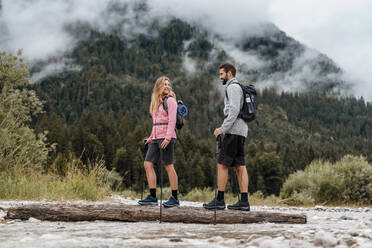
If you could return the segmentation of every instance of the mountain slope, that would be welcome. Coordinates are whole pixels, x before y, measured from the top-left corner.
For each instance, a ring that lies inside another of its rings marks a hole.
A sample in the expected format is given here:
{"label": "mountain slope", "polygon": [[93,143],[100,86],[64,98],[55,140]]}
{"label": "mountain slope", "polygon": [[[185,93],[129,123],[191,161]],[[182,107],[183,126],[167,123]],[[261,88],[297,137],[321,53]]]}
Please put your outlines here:
{"label": "mountain slope", "polygon": [[[221,62],[231,59],[239,68],[238,78],[248,82],[254,82],[260,90],[259,95],[260,107],[259,126],[251,123],[247,145],[247,165],[251,176],[250,191],[262,190],[266,194],[278,194],[282,182],[290,173],[306,167],[313,159],[320,158],[335,160],[348,153],[361,154],[371,159],[372,106],[361,99],[336,96],[350,85],[342,79],[342,70],[324,55],[310,50],[271,25],[271,32],[258,36],[250,36],[237,41],[224,40],[220,37],[210,38],[213,34],[178,19],[173,19],[164,24],[155,21],[148,26],[148,32],[125,37],[121,34],[99,32],[88,25],[71,26],[72,31],[85,37],[66,56],[66,61],[72,61],[75,69],[46,77],[32,86],[45,103],[47,114],[42,120],[35,120],[35,126],[40,130],[64,130],[68,135],[63,138],[56,134],[60,131],[50,132],[49,141],[58,143],[57,154],[71,152],[85,159],[104,158],[107,168],[116,170],[121,174],[126,185],[138,184],[141,170],[141,141],[150,131],[151,122],[148,111],[153,84],[157,77],[167,74],[171,79],[177,97],[186,103],[190,111],[185,128],[179,135],[180,146],[176,149],[176,162],[179,174],[189,176],[180,180],[183,193],[195,187],[211,186],[214,162],[213,155],[214,140],[211,134],[222,122],[223,94],[218,77],[218,67]],[[271,186],[266,174],[257,168],[260,164],[274,168],[275,178],[283,178]],[[273,88],[264,88],[277,82],[276,89],[288,87],[293,90],[301,89],[303,93],[279,92]],[[43,71],[43,64],[38,64],[31,70],[35,73]],[[186,178],[193,178],[192,182]]]}

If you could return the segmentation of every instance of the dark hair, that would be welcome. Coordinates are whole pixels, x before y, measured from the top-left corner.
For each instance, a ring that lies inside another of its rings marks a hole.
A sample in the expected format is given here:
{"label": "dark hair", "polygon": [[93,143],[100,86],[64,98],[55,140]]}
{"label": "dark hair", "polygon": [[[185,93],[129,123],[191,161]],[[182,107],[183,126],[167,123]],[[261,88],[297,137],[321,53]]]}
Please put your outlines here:
{"label": "dark hair", "polygon": [[231,63],[227,62],[225,63],[221,65],[220,65],[219,69],[222,69],[222,67],[227,74],[230,71],[231,72],[233,77],[235,77],[236,73],[236,69],[234,65]]}

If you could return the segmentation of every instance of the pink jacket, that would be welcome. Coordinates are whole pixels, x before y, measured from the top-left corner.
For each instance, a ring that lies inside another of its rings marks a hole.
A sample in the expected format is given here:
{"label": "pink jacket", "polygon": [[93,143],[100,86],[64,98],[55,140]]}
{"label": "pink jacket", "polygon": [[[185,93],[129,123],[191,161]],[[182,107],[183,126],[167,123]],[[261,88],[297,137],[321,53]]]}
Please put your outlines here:
{"label": "pink jacket", "polygon": [[[154,112],[152,117],[153,121],[152,133],[148,139],[152,140],[159,139],[164,139],[171,140],[172,138],[176,138],[176,134],[175,130],[177,110],[177,103],[174,97],[168,97],[167,101],[168,113],[164,110],[163,105],[161,103],[158,109],[155,113]],[[161,124],[159,126],[159,123],[163,123]]]}

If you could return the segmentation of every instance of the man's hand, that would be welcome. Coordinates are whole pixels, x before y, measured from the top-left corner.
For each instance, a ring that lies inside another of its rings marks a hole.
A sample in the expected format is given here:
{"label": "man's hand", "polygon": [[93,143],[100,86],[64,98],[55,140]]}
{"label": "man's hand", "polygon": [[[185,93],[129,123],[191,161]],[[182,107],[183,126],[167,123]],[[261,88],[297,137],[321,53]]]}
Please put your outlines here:
{"label": "man's hand", "polygon": [[165,140],[161,143],[161,148],[164,149],[165,149],[170,142],[171,141],[167,139],[163,139]]}
{"label": "man's hand", "polygon": [[149,139],[144,139],[144,144],[146,145],[150,143],[152,141]]}
{"label": "man's hand", "polygon": [[222,134],[222,130],[221,130],[217,128],[216,130],[215,128],[214,135],[216,138],[220,135]]}

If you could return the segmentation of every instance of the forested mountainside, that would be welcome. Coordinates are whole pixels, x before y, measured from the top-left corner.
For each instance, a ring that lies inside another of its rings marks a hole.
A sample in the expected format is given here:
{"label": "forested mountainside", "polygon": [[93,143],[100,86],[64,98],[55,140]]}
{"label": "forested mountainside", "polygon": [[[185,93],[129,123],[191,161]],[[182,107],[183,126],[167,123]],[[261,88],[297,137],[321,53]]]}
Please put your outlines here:
{"label": "forested mountainside", "polygon": [[[247,152],[247,166],[250,177],[249,192],[260,190],[265,194],[278,194],[285,178],[296,170],[303,169],[315,158],[335,160],[346,154],[360,154],[372,161],[372,104],[351,96],[341,95],[352,83],[342,80],[342,70],[327,56],[311,50],[290,37],[271,24],[264,24],[265,31],[261,35],[245,37],[226,46],[230,41],[217,37],[205,30],[179,19],[173,19],[166,23],[153,22],[148,25],[146,32],[128,36],[112,31],[106,33],[98,31],[88,25],[80,24],[70,28],[70,32],[85,38],[65,56],[71,64],[72,69],[43,78],[31,87],[44,102],[46,113],[34,119],[33,124],[38,132],[48,130],[48,142],[57,144],[56,151],[49,156],[50,164],[55,163],[63,174],[63,162],[71,153],[85,161],[103,159],[108,169],[120,172],[125,186],[139,189],[143,158],[142,141],[151,132],[151,119],[148,112],[151,91],[156,78],[162,75],[170,77],[178,99],[182,99],[189,109],[185,127],[178,133],[175,160],[181,192],[185,193],[195,187],[213,186],[215,161],[214,157],[215,141],[212,133],[223,121],[223,91],[218,78],[218,65],[225,61],[232,61],[238,68],[237,78],[244,82],[255,84],[259,91],[259,124],[250,123],[246,148]],[[231,54],[231,49],[239,51],[241,55],[256,59],[257,64],[252,66],[237,59]],[[41,61],[31,67],[31,73],[35,74],[43,70],[48,61]],[[282,91],[283,87],[294,91]],[[273,86],[267,87],[269,81]]]}

